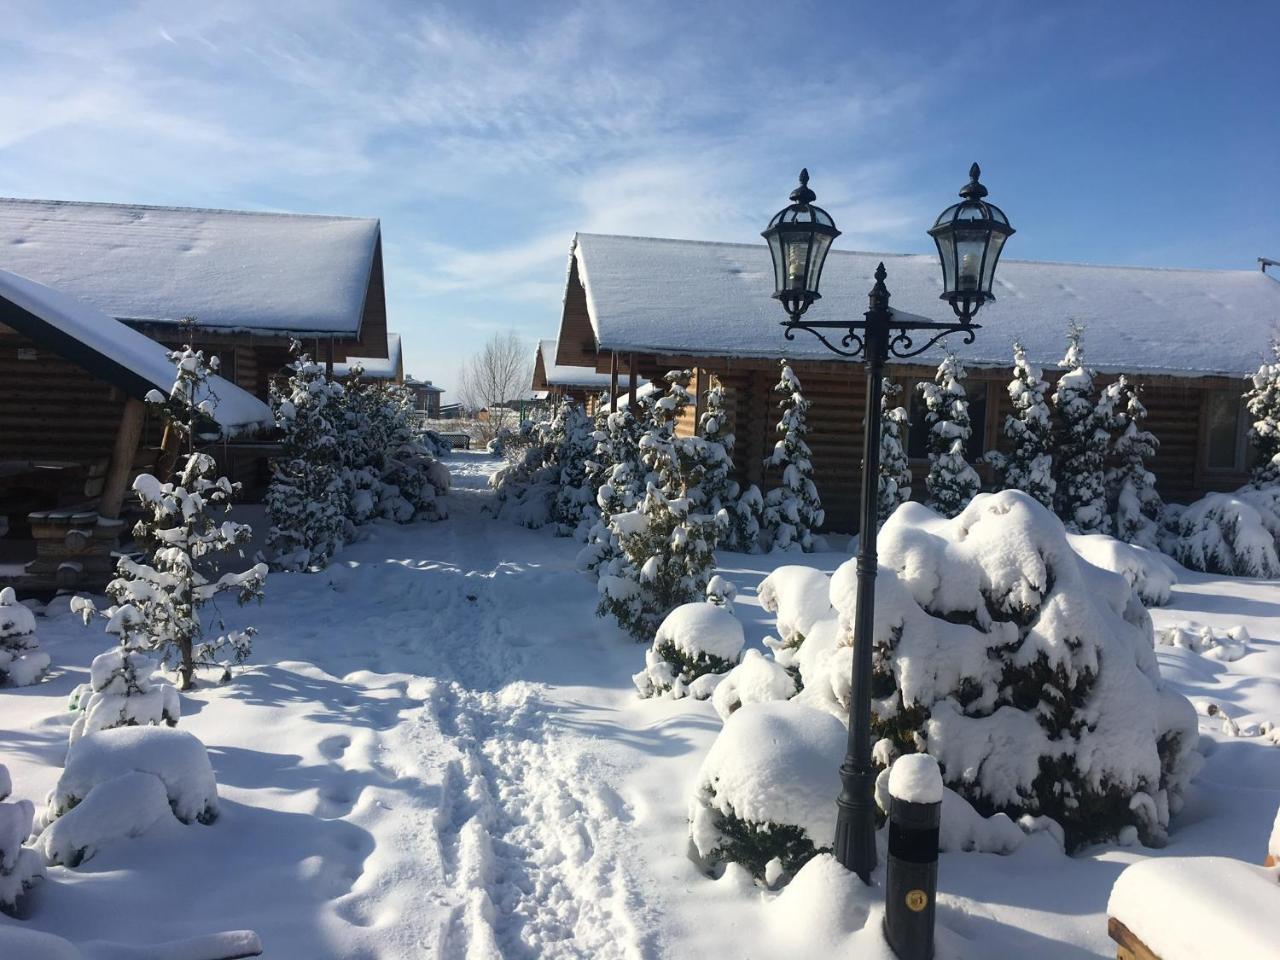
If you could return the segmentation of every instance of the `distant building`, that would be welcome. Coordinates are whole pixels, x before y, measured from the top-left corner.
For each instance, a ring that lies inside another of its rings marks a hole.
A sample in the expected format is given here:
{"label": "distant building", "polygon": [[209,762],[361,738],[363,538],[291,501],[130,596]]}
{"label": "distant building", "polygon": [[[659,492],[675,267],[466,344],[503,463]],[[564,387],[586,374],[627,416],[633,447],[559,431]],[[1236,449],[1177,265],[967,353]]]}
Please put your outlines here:
{"label": "distant building", "polygon": [[[411,376],[404,379],[404,384],[414,396],[414,409],[421,419],[433,420],[442,418],[441,399],[444,389],[435,385],[429,380],[420,380]],[[456,404],[450,406],[456,408]]]}

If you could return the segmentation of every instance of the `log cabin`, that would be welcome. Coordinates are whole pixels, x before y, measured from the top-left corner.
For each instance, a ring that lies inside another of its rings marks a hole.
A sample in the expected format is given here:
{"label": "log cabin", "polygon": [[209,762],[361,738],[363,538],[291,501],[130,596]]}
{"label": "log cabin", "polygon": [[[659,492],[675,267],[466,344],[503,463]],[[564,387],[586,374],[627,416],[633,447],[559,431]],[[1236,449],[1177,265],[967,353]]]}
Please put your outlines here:
{"label": "log cabin", "polygon": [[536,352],[532,384],[535,399],[556,402],[565,397],[584,404],[589,413],[594,413],[595,405],[603,396],[609,396],[611,405],[615,410],[619,396],[628,398],[632,403],[649,390],[649,382],[645,379],[631,376],[631,372],[620,368],[612,355],[609,370],[598,371],[594,365],[557,364],[558,341],[551,339],[539,340]]}
{"label": "log cabin", "polygon": [[[995,281],[996,301],[983,307],[974,344],[950,344],[969,372],[966,382],[974,431],[968,452],[975,463],[985,450],[1001,446],[1015,339],[1052,384],[1058,375],[1069,322],[1082,324],[1085,359],[1104,384],[1122,374],[1140,384],[1149,415],[1146,426],[1160,439],[1160,452],[1151,465],[1165,500],[1187,503],[1209,491],[1237,489],[1249,476],[1248,418],[1241,401],[1247,378],[1268,355],[1280,318],[1280,282],[1263,271],[1141,268],[1004,260]],[[839,359],[802,331],[788,341],[779,325],[785,314],[774,298],[771,258],[765,245],[581,234],[573,239],[554,364],[655,379],[671,368],[691,368],[699,404],[712,377],[724,386],[736,436],[735,462],[740,480],[767,488],[777,482],[762,465],[776,438],[778,359],[790,360],[812,404],[809,423],[815,475],[831,532],[856,532],[865,382],[861,363]],[[939,319],[949,318],[936,256],[833,251],[824,268],[821,299],[811,307],[806,319],[862,318],[877,263],[885,262],[892,308]],[[915,385],[931,378],[947,346],[942,343],[909,362],[891,362],[890,373],[912,418],[909,442],[917,497],[923,494],[925,425]],[[677,427],[683,435],[693,432],[701,409],[691,409]]]}
{"label": "log cabin", "polygon": [[366,357],[348,356],[346,360],[334,363],[332,367],[333,376],[344,381],[350,378],[358,366],[363,379],[402,385],[407,382],[404,373],[401,338],[399,334],[390,332],[386,334],[387,342],[387,357]]}

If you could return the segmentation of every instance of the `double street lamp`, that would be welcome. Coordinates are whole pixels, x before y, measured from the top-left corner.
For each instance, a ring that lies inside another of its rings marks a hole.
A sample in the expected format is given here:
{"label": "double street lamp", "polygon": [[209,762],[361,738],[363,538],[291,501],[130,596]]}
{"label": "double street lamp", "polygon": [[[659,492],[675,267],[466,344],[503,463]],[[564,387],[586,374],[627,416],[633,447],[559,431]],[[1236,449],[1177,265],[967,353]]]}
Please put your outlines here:
{"label": "double street lamp", "polygon": [[978,327],[972,320],[984,303],[994,299],[991,289],[997,264],[1006,239],[1015,232],[1002,210],[985,200],[988,191],[979,181],[980,170],[976,163],[971,166],[969,183],[960,191],[961,201],[945,209],[929,232],[937,246],[943,273],[942,299],[951,304],[956,320],[942,323],[890,309],[884,263],[878,264],[867,310],[861,320],[803,320],[806,310],[820,297],[819,285],[826,256],[839,232],[829,213],[816,205],[807,170],[802,170],[791,204],[774,216],[764,233],[772,255],[775,279],[775,298],[781,302],[789,318],[782,322],[786,339],[793,340],[798,329],[814,334],[832,353],[863,361],[866,369],[866,411],[861,489],[860,547],[857,557],[857,598],[847,754],[840,768],[841,780],[834,851],[838,861],[868,883],[876,864],[874,798],[876,771],[872,761],[871,694],[880,442],[884,369],[889,356],[905,359],[921,354],[948,334],[959,334],[966,345],[973,342]]}

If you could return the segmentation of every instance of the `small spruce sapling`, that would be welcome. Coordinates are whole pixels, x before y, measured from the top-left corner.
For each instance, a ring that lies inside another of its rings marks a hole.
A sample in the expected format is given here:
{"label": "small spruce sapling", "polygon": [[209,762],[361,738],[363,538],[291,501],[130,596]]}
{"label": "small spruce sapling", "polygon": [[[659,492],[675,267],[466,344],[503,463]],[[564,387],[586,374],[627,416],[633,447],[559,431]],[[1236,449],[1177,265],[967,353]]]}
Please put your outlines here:
{"label": "small spruce sapling", "polygon": [[1086,367],[1081,342],[1083,328],[1074,322],[1068,328],[1068,349],[1060,365],[1066,371],[1059,380],[1052,397],[1055,415],[1055,511],[1071,533],[1109,533],[1104,467],[1107,449],[1108,431],[1104,419],[1105,407],[1100,409],[1093,371]]}
{"label": "small spruce sapling", "polygon": [[1021,343],[1014,341],[1014,374],[1007,388],[1014,412],[1005,418],[1003,432],[1009,450],[1008,454],[992,451],[986,456],[1003,480],[1003,489],[1017,489],[1026,493],[1052,510],[1056,486],[1053,474],[1053,441],[1052,418],[1046,398],[1050,387],[1042,376],[1042,371],[1027,360],[1025,349]]}
{"label": "small spruce sapling", "polygon": [[46,874],[44,860],[37,850],[23,845],[32,832],[35,813],[34,804],[28,800],[11,801],[7,799],[12,791],[11,777],[7,768],[0,763],[0,912],[14,914],[23,895],[44,878]]}
{"label": "small spruce sapling", "polygon": [[1145,465],[1157,452],[1159,445],[1157,438],[1142,426],[1148,412],[1139,397],[1138,389],[1122,376],[1103,391],[1115,399],[1104,406],[1112,411],[1113,433],[1111,447],[1114,464],[1105,476],[1109,503],[1112,512],[1114,533],[1118,539],[1157,551],[1164,505],[1156,486],[1156,477]]}
{"label": "small spruce sapling", "polygon": [[900,386],[885,377],[881,404],[882,418],[878,496],[878,516],[880,525],[903,503],[910,500],[912,479],[905,443],[909,422],[907,411],[894,402],[902,390]]}
{"label": "small spruce sapling", "polygon": [[971,433],[968,404],[963,382],[965,370],[954,354],[948,352],[936,371],[934,381],[918,384],[926,408],[925,420],[928,426],[928,453],[930,466],[926,479],[929,506],[944,517],[954,517],[969,503],[980,488],[980,478],[965,456]]}
{"label": "small spruce sapling", "polygon": [[769,491],[765,499],[763,519],[770,547],[777,551],[796,550],[811,552],[814,548],[814,532],[826,521],[817,489],[812,478],[812,453],[805,439],[809,431],[806,419],[810,403],[802,393],[800,381],[785,360],[781,362],[781,376],[773,391],[782,395],[778,405],[782,413],[776,429],[780,437],[769,457],[765,458],[765,467],[781,471],[781,485]]}
{"label": "small spruce sapling", "polygon": [[1272,358],[1261,364],[1259,368],[1249,379],[1249,387],[1244,396],[1246,407],[1253,420],[1248,436],[1256,454],[1256,463],[1252,472],[1251,484],[1256,487],[1272,485],[1280,481],[1280,339],[1271,344]]}
{"label": "small spruce sapling", "polygon": [[553,509],[557,536],[570,536],[574,534],[592,506],[587,464],[593,450],[593,436],[592,425],[581,405],[566,396],[562,401],[550,426],[549,441],[553,452],[548,466],[558,474],[558,489]]}
{"label": "small spruce sapling", "polygon": [[[126,650],[156,652],[164,663],[177,662],[182,690],[191,688],[197,667],[216,665],[228,670],[228,660],[214,661],[220,653],[229,653],[231,662],[242,662],[248,655],[255,630],[251,627],[207,639],[199,608],[222,592],[234,592],[240,603],[261,598],[268,567],[261,562],[239,573],[224,573],[214,581],[205,576],[213,556],[235,549],[251,537],[251,527],[224,519],[239,485],[217,475],[214,457],[194,449],[197,425],[207,420],[218,402],[207,382],[213,368],[189,345],[169,354],[178,371],[168,399],[153,389],[147,400],[164,404],[169,412],[169,427],[183,435],[189,448],[172,482],[165,483],[150,474],[140,474],[132,483],[145,513],[132,532],[149,563],[123,555],[117,563],[117,577],[108,584],[106,591],[115,604],[103,612],[109,632],[117,636]],[[94,613],[92,602],[84,601],[79,608],[87,623]]]}
{"label": "small spruce sapling", "polygon": [[0,588],[0,683],[15,686],[28,686],[38,681],[48,668],[50,661],[48,654],[40,651],[36,636],[36,624],[34,615],[30,609],[17,601],[13,587]]}
{"label": "small spruce sapling", "polygon": [[[180,701],[176,688],[157,672],[157,662],[139,651],[123,643],[93,659],[90,669],[90,681],[73,690],[69,706],[77,714],[70,731],[69,742],[73,745],[84,735],[102,730],[126,726],[176,726],[180,717]],[[92,615],[92,609],[83,598],[75,598],[73,608]]]}

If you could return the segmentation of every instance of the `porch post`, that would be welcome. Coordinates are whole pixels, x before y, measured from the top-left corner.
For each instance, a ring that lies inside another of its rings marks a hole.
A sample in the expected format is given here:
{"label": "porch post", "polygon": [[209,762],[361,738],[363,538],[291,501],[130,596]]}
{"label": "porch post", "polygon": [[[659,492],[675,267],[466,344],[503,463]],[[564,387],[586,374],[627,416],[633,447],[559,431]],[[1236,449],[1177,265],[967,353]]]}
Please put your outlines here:
{"label": "porch post", "polygon": [[134,397],[129,397],[125,404],[120,425],[117,432],[103,491],[99,502],[98,513],[102,518],[118,519],[126,490],[131,481],[134,462],[141,439],[145,417],[145,403]]}

